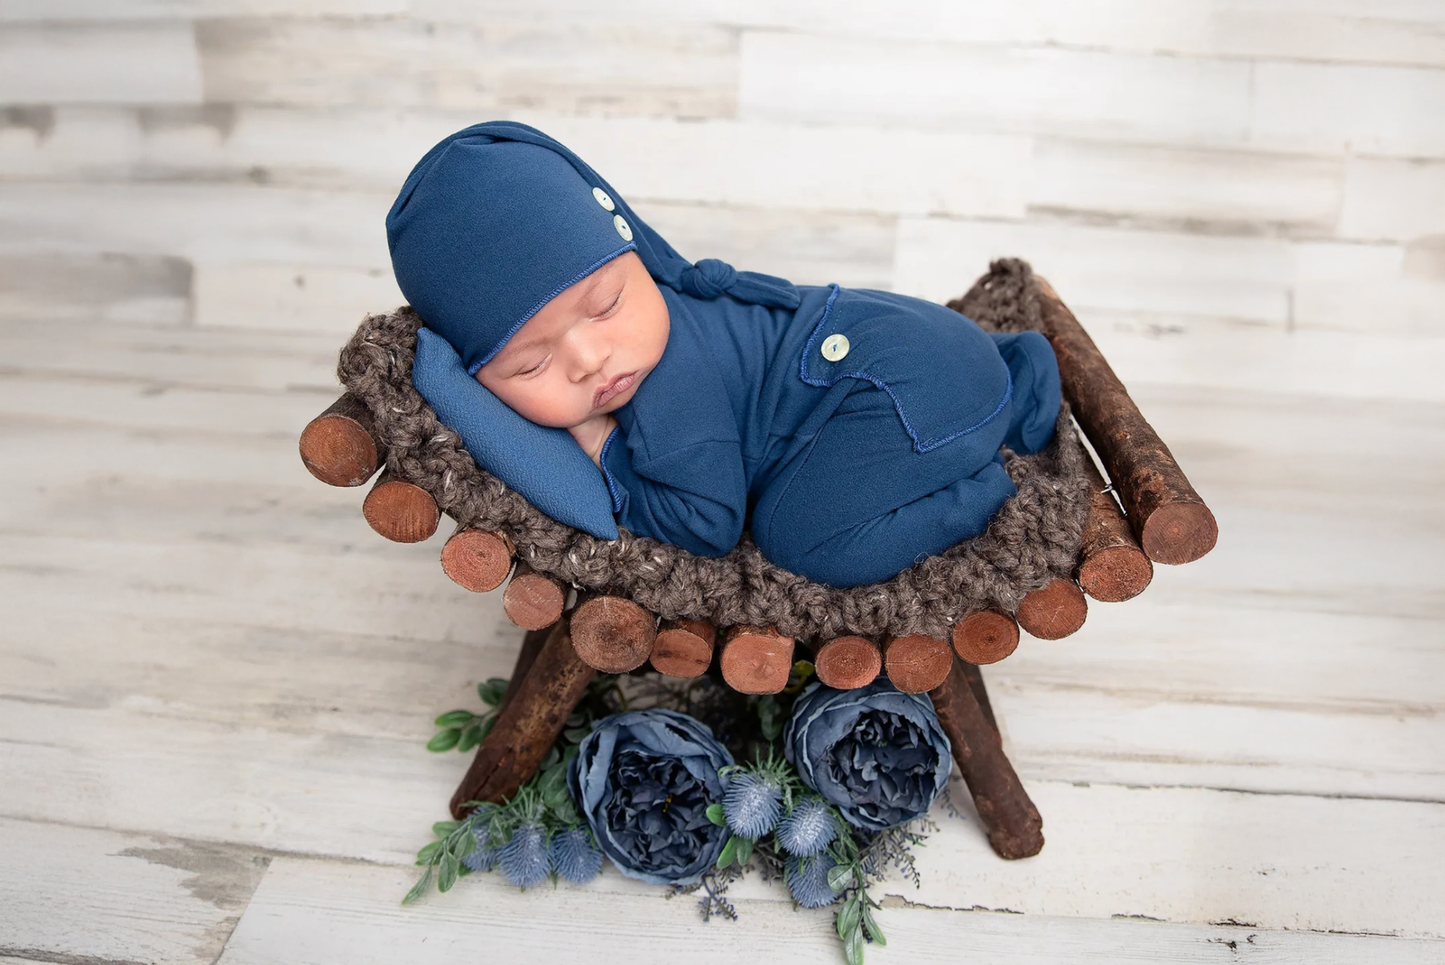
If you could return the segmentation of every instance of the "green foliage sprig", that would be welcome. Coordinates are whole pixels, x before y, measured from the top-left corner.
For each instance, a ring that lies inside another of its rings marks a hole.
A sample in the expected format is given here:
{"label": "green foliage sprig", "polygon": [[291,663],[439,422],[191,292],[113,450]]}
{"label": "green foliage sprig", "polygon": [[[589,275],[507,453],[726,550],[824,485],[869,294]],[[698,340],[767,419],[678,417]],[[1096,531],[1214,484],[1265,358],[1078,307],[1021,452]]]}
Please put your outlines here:
{"label": "green foliage sprig", "polygon": [[464,709],[453,710],[439,715],[433,723],[440,729],[427,743],[428,751],[443,752],[454,749],[465,752],[478,746],[495,725],[500,706],[509,682],[502,678],[491,678],[477,685],[478,696],[489,709],[479,715]]}

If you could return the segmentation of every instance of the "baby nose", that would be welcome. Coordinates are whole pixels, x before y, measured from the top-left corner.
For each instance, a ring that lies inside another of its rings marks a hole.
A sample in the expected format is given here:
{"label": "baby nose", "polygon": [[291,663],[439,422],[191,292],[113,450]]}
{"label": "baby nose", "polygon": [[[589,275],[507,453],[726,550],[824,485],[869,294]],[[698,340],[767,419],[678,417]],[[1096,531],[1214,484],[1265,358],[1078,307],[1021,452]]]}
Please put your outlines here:
{"label": "baby nose", "polygon": [[572,352],[572,377],[574,381],[585,380],[600,371],[610,356],[610,345],[601,338],[579,336],[573,339]]}

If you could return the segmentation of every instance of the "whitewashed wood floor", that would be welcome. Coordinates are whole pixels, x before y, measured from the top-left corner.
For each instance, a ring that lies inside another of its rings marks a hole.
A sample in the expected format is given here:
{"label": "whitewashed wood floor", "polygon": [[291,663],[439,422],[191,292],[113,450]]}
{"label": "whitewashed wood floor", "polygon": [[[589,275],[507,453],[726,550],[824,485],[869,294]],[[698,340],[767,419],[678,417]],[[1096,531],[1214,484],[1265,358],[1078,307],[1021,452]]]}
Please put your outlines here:
{"label": "whitewashed wood floor", "polygon": [[[508,672],[518,637],[493,596],[474,597],[448,582],[436,562],[444,533],[419,546],[388,545],[359,516],[360,491],[331,490],[308,477],[295,454],[298,430],[333,398],[336,335],[32,320],[19,311],[0,322],[0,438],[5,456],[0,547],[0,963],[415,963],[469,961],[842,961],[826,912],[794,910],[781,889],[748,881],[735,889],[742,921],[702,923],[691,900],[670,901],[609,871],[591,885],[519,892],[482,875],[407,910],[397,903],[414,877],[409,861],[443,811],[465,759],[424,751],[432,715],[468,702],[477,679]],[[1130,387],[1220,518],[1221,544],[1204,562],[1160,571],[1147,594],[1125,606],[1096,605],[1081,633],[1058,643],[1030,641],[987,673],[1016,763],[1046,818],[1043,855],[1012,864],[992,856],[973,819],[935,815],[942,828],[921,854],[922,889],[894,881],[882,920],[892,941],[869,962],[1445,962],[1445,504],[1445,404],[1322,397],[1137,383]],[[1291,370],[1287,338],[1250,364]]]}

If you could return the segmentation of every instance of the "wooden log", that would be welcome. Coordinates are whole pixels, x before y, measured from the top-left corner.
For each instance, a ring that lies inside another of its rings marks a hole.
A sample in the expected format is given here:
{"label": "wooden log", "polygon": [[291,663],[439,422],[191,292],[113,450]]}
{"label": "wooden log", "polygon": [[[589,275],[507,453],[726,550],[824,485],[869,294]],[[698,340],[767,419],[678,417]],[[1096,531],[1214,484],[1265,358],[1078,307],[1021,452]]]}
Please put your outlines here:
{"label": "wooden log", "polygon": [[656,632],[655,616],[633,601],[617,596],[586,593],[571,614],[571,639],[580,659],[597,670],[607,673],[624,673],[640,667],[647,661],[653,648]]}
{"label": "wooden log", "polygon": [[969,612],[952,626],[951,639],[954,650],[961,659],[975,665],[994,663],[1010,655],[1017,648],[1020,636],[1018,624],[1012,616],[997,610],[987,609]]}
{"label": "wooden log", "polygon": [[981,710],[994,732],[998,737],[998,727],[982,675],[978,666],[968,662],[960,662],[965,677]]}
{"label": "wooden log", "polygon": [[440,519],[440,512],[434,499],[427,491],[416,485],[394,477],[389,470],[383,470],[363,502],[363,514],[370,525],[377,533],[393,541],[407,543],[424,541],[435,533]]}
{"label": "wooden log", "polygon": [[1152,562],[1139,545],[1121,509],[1092,460],[1087,460],[1086,471],[1092,491],[1091,507],[1085,525],[1077,575],[1078,582],[1085,593],[1101,602],[1121,602],[1132,598],[1142,592],[1152,580],[1153,571]]}
{"label": "wooden log", "polygon": [[897,689],[906,693],[923,693],[939,686],[948,675],[954,660],[954,651],[949,641],[921,634],[911,634],[886,639],[882,649],[884,662],[888,678]]}
{"label": "wooden log", "polygon": [[386,449],[378,440],[371,411],[355,396],[348,391],[304,428],[299,440],[299,451],[303,463],[313,476],[330,485],[341,487],[359,486],[371,478],[386,456]]}
{"label": "wooden log", "polygon": [[[441,564],[444,571],[455,583],[472,592],[488,592],[501,585],[512,568],[513,544],[504,533],[469,527],[459,523],[444,545],[441,554]],[[560,608],[552,620],[536,626],[549,626],[560,614]]]}
{"label": "wooden log", "polygon": [[649,660],[653,668],[664,675],[687,678],[698,677],[707,671],[712,662],[717,632],[715,625],[701,620],[680,619],[663,621],[654,641]]}
{"label": "wooden log", "polygon": [[515,625],[528,630],[536,630],[550,626],[560,618],[566,603],[566,588],[561,581],[536,571],[524,561],[518,559],[512,577],[503,593],[502,599],[504,611]]}
{"label": "wooden log", "polygon": [[793,661],[794,639],[779,634],[774,628],[742,625],[729,628],[720,652],[719,663],[723,678],[733,689],[745,694],[769,694],[781,692],[787,684]]}
{"label": "wooden log", "polygon": [[845,635],[830,639],[818,647],[814,655],[814,664],[818,677],[824,685],[840,690],[853,689],[869,685],[877,676],[883,667],[883,657],[878,645],[863,636]]}
{"label": "wooden log", "polygon": [[1020,603],[1016,616],[1020,627],[1038,639],[1057,640],[1076,632],[1084,623],[1087,613],[1087,602],[1081,590],[1072,580],[1057,578],[1043,588],[1029,592]]}
{"label": "wooden log", "polygon": [[1013,860],[1037,854],[1043,848],[1042,819],[1003,751],[997,732],[975,695],[962,661],[954,665],[945,681],[929,693],[943,730],[950,740],[954,759],[973,799],[982,824],[996,853],[1002,858]]}
{"label": "wooden log", "polygon": [[502,699],[498,705],[499,709],[504,708],[515,693],[526,676],[552,631],[553,626],[536,630],[530,630],[525,634],[517,655],[512,673]]}
{"label": "wooden log", "polygon": [[1043,327],[1058,359],[1063,389],[1077,419],[1102,460],[1121,497],[1128,519],[1144,550],[1156,563],[1183,564],[1200,558],[1216,545],[1218,531],[1214,516],[1190,484],[1165,444],[1145,419],[1090,337],[1045,279],[1036,275]]}
{"label": "wooden log", "polygon": [[[585,693],[587,685],[595,676],[595,671],[576,657],[565,618],[554,625],[522,676],[515,673],[495,725],[479,746],[469,769],[451,799],[450,810],[459,821],[471,810],[468,801],[503,801],[510,798],[530,778],[562,730],[568,717]],[[519,668],[523,661],[519,653]]]}

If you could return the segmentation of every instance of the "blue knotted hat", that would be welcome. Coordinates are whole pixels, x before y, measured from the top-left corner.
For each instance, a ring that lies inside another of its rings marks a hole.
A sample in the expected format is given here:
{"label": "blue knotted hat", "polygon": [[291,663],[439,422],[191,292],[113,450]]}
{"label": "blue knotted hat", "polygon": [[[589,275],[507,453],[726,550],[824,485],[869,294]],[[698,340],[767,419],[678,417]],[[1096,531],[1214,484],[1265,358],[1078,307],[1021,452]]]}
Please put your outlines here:
{"label": "blue knotted hat", "polygon": [[742,301],[772,307],[797,308],[800,296],[790,282],[772,275],[736,270],[722,261],[707,258],[693,265],[636,216],[624,199],[601,177],[566,147],[529,125],[496,120],[471,126],[446,138],[430,150],[410,173],[386,219],[388,239],[397,285],[428,326],[455,348],[469,374],[493,357],[519,328],[557,294],[624,252],[635,249],[654,281],[695,297],[711,300],[725,294]]}

